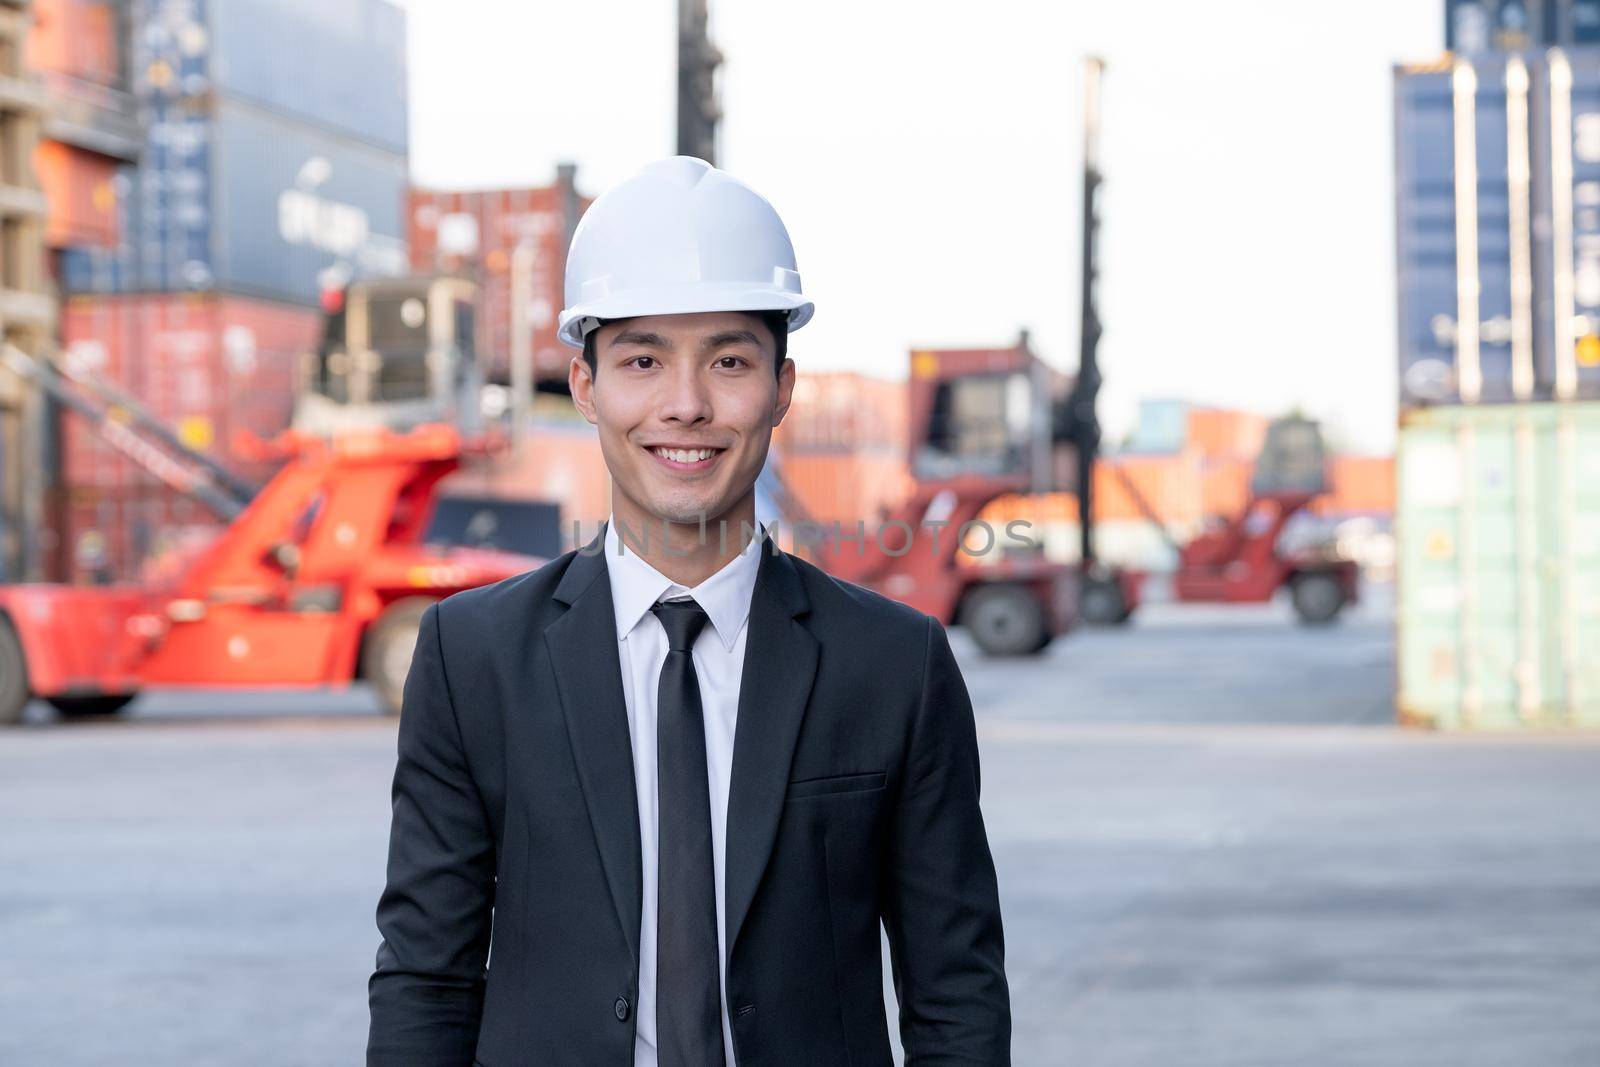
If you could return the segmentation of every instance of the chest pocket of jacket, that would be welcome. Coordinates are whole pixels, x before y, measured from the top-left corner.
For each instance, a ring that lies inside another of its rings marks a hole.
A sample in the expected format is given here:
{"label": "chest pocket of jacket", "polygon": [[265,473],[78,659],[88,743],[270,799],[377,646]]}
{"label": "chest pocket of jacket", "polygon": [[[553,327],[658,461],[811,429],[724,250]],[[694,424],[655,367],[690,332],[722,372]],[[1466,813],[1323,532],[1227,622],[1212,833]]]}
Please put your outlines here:
{"label": "chest pocket of jacket", "polygon": [[883,789],[886,783],[886,771],[836,775],[804,779],[789,782],[785,800],[796,800],[877,791]]}

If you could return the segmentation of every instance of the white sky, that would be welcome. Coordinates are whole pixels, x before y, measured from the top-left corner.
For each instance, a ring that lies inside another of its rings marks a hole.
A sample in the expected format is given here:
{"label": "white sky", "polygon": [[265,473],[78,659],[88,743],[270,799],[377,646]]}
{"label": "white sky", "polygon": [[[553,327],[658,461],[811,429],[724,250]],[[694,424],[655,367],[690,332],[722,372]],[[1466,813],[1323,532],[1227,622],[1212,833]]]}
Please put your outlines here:
{"label": "white sky", "polygon": [[[1336,446],[1388,452],[1394,437],[1395,360],[1391,65],[1435,57],[1443,47],[1442,0],[1167,0],[1040,3],[1036,0],[808,0],[804,3],[711,0],[713,39],[726,56],[722,79],[721,163],[770,198],[787,222],[817,315],[790,344],[800,366],[904,377],[910,346],[1008,345],[1025,324],[1042,356],[1067,371],[1077,365],[1082,54],[1105,57],[1102,154],[1102,418],[1113,439],[1130,429],[1139,396],[1171,397],[1277,413],[1297,404],[1323,420]],[[558,160],[577,161],[580,189],[592,195],[674,148],[676,0],[592,0],[562,4],[499,0],[402,0],[410,12],[412,167],[419,183],[450,186],[547,184]]]}

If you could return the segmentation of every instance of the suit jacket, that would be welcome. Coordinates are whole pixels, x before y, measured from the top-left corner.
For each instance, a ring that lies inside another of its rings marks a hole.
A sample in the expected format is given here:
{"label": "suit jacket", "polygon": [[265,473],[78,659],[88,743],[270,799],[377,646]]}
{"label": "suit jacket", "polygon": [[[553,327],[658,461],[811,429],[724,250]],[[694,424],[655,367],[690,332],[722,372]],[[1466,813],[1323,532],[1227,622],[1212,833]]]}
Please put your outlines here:
{"label": "suit jacket", "polygon": [[[766,541],[753,594],[738,710],[726,837],[726,989],[738,1067],[891,1065],[882,986],[880,920],[888,935],[906,1064],[1008,1064],[1011,1024],[995,872],[979,808],[979,763],[970,699],[941,625],[931,617],[827,574]],[[627,1065],[633,1060],[641,903],[641,867],[635,783],[608,572],[598,538],[589,547],[499,583],[454,594],[427,609],[403,693],[387,879],[376,913],[382,940],[370,986],[369,1065]]]}

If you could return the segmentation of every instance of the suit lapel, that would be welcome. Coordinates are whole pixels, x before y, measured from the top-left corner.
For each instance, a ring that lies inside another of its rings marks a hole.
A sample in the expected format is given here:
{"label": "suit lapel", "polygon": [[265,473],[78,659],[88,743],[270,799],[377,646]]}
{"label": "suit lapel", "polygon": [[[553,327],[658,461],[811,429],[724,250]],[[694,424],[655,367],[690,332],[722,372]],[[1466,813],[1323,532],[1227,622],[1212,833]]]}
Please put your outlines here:
{"label": "suit lapel", "polygon": [[774,553],[770,539],[763,543],[757,582],[753,592],[739,697],[726,832],[725,896],[728,952],[732,950],[770,857],[783,807],[793,754],[819,657],[817,641],[796,618],[810,608],[798,573],[787,553]]}
{"label": "suit lapel", "polygon": [[574,557],[553,596],[571,607],[544,630],[581,787],[618,919],[637,965],[641,896],[640,833],[630,735],[622,684],[616,625],[603,549],[604,525],[598,537]]}

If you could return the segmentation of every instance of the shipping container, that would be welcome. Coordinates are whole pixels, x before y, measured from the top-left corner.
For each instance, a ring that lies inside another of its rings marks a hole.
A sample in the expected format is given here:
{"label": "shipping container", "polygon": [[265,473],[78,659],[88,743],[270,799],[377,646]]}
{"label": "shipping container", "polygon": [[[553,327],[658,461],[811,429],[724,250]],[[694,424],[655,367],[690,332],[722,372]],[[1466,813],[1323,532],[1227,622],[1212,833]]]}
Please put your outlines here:
{"label": "shipping container", "polygon": [[[402,8],[387,0],[217,0],[207,4],[194,0],[193,8],[205,8],[209,18],[210,76],[217,92],[404,156],[408,150],[406,17]],[[183,6],[162,0],[163,13]]]}
{"label": "shipping container", "polygon": [[401,157],[408,151],[406,23],[404,11],[389,0],[340,0],[336,4],[314,0],[132,0],[131,14],[136,93],[151,107],[174,101],[235,100]]}
{"label": "shipping container", "polygon": [[[208,451],[244,476],[264,481],[273,465],[250,462],[234,438],[241,432],[269,438],[289,426],[300,358],[317,342],[320,314],[304,308],[231,296],[154,294],[134,296],[80,297],[67,301],[62,316],[62,359],[71,371],[107,382],[131,396],[187,444]],[[61,482],[70,486],[129,489],[152,483],[152,477],[106,442],[78,416],[65,412],[61,424]]]}
{"label": "shipping container", "polygon": [[61,282],[68,293],[223,291],[315,305],[323,285],[353,278],[398,275],[407,269],[403,214],[407,177],[404,157],[224,99],[207,111],[166,110],[150,127],[147,151],[132,172],[127,239],[117,250],[74,248],[61,257]]}
{"label": "shipping container", "polygon": [[120,240],[120,195],[125,184],[119,173],[122,165],[113,158],[56,141],[44,140],[38,144],[34,157],[34,169],[47,200],[45,239],[49,247],[92,246],[104,249],[116,249]]}
{"label": "shipping container", "polygon": [[1445,0],[1446,48],[1462,54],[1525,50],[1543,46],[1600,44],[1600,0]]}
{"label": "shipping container", "polygon": [[1600,542],[1600,403],[1534,403],[1509,405],[1443,406],[1402,413],[1398,452],[1398,713],[1404,722],[1448,729],[1501,729],[1600,726]]}
{"label": "shipping container", "polygon": [[1600,398],[1600,48],[1527,54],[1491,55],[1396,70],[1397,242],[1401,405]]}
{"label": "shipping container", "polygon": [[839,522],[847,530],[860,520],[870,532],[907,498],[914,486],[902,456],[880,453],[810,452],[778,455],[776,465],[784,487],[798,506],[796,513],[786,516],[789,521],[806,520],[825,523]]}
{"label": "shipping container", "polygon": [[774,443],[790,455],[821,453],[869,452],[896,458],[904,465],[907,434],[908,392],[905,382],[888,380],[852,372],[799,372],[796,379],[790,408],[774,434]]}
{"label": "shipping container", "polygon": [[122,38],[121,3],[116,0],[34,0],[32,7],[33,24],[26,40],[24,62],[29,69],[44,76],[48,86],[55,75],[115,89],[124,85],[119,42]]}
{"label": "shipping container", "polygon": [[491,380],[508,381],[512,338],[512,295],[514,255],[521,242],[530,241],[533,252],[529,272],[531,350],[536,380],[565,380],[573,351],[556,340],[557,319],[564,302],[565,257],[574,227],[591,200],[575,192],[575,168],[565,164],[557,168],[557,180],[551,186],[463,191],[412,189],[407,202],[407,228],[413,270],[461,272],[479,281],[478,353]]}
{"label": "shipping container", "polygon": [[537,419],[530,424],[523,455],[503,455],[471,462],[442,481],[439,491],[455,495],[548,501],[561,507],[563,535],[570,538],[574,520],[589,530],[610,514],[610,479],[594,427],[579,417]]}
{"label": "shipping container", "polygon": [[1185,446],[1206,458],[1256,458],[1266,441],[1270,419],[1258,413],[1220,408],[1193,407],[1187,411]]}
{"label": "shipping container", "polygon": [[1187,443],[1190,402],[1178,399],[1140,399],[1135,427],[1122,450],[1127,453],[1164,454],[1180,451]]}
{"label": "shipping container", "polygon": [[1394,515],[1396,501],[1395,460],[1393,456],[1372,456],[1336,455],[1329,460],[1330,492],[1313,503],[1312,510],[1321,515],[1346,515],[1361,514],[1386,517]]}
{"label": "shipping container", "polygon": [[61,539],[56,553],[65,567],[57,579],[73,584],[104,584],[139,581],[163,572],[161,558],[174,550],[209,541],[221,533],[223,523],[195,501],[157,483],[108,488],[100,486],[65,486],[58,489],[60,513],[65,518],[51,536]]}

